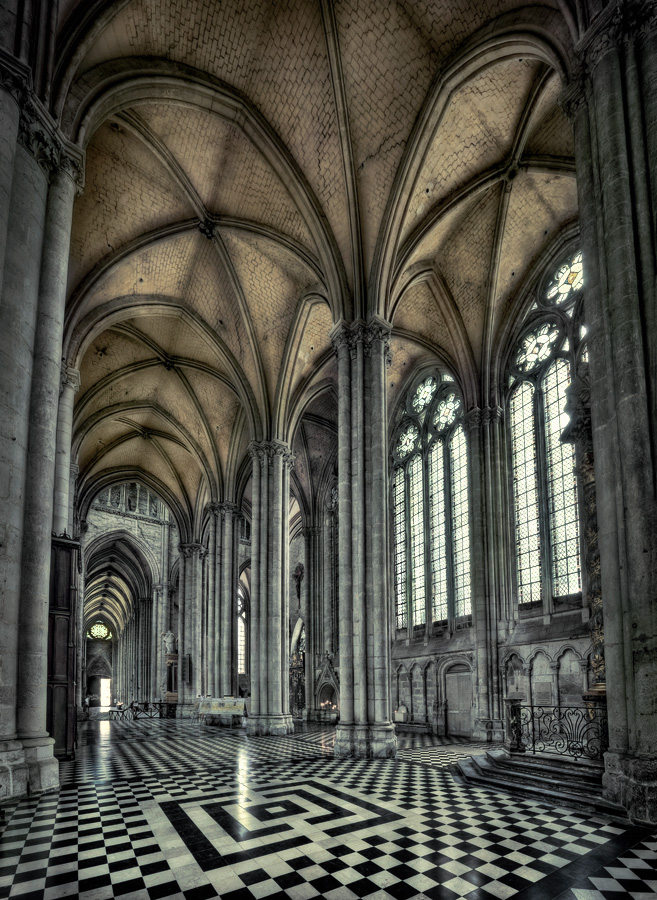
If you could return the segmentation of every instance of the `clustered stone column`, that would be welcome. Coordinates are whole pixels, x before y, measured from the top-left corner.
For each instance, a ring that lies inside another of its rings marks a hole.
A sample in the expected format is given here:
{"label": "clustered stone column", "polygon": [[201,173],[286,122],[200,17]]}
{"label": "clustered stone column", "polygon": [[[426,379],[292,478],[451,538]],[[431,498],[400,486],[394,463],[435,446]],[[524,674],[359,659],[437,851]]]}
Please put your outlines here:
{"label": "clustered stone column", "polygon": [[69,366],[62,366],[61,375],[61,383],[57,421],[53,524],[52,529],[55,535],[71,534],[70,510],[71,506],[71,449],[72,439],[74,398],[80,387],[80,375],[78,370]]}
{"label": "clustered stone column", "polygon": [[622,804],[635,819],[654,822],[657,805],[657,690],[654,677],[657,642],[654,613],[654,577],[657,561],[657,518],[655,449],[657,442],[657,304],[655,276],[657,262],[653,228],[657,211],[656,183],[649,169],[657,157],[657,6],[650,0],[617,0],[607,5],[577,47],[577,65],[562,103],[574,126],[582,247],[587,283],[584,301],[590,362],[591,412],[596,473],[601,587],[605,624],[605,663],[607,678],[616,688],[608,697],[610,751],[605,754],[604,796]]}
{"label": "clustered stone column", "polygon": [[306,643],[305,656],[305,714],[307,719],[313,719],[315,711],[315,674],[321,651],[320,645],[322,620],[321,595],[319,588],[320,557],[319,548],[320,527],[308,524],[302,530],[305,546],[305,575],[301,595],[301,615],[304,622]]}
{"label": "clustered stone column", "polygon": [[[202,560],[208,552],[204,546],[196,541],[180,545],[179,645],[179,678],[178,703],[193,702],[201,691],[201,615]],[[184,673],[184,659],[188,657],[189,669]]]}
{"label": "clustered stone column", "polygon": [[235,675],[233,666],[236,623],[235,616],[235,603],[237,583],[237,558],[235,542],[235,524],[239,510],[235,504],[226,502],[219,505],[221,520],[221,587],[219,600],[220,620],[220,635],[217,643],[220,649],[219,681],[218,686],[220,696],[233,696],[235,688]]}
{"label": "clustered stone column", "polygon": [[[501,601],[505,596],[504,504],[502,483],[505,469],[502,430],[502,411],[497,407],[473,408],[464,417],[469,433],[469,475],[471,506],[471,563],[472,583],[475,669],[478,686],[473,736],[480,740],[502,740],[504,730],[502,710],[500,704],[498,646],[499,637],[497,623],[502,616]],[[482,548],[483,552],[475,552],[475,548]]]}
{"label": "clustered stone column", "polygon": [[585,547],[583,581],[583,587],[586,593],[592,649],[590,657],[591,663],[591,683],[585,686],[584,694],[589,695],[588,687],[599,701],[606,701],[604,626],[598,534],[596,487],[590,401],[591,396],[588,364],[580,362],[578,372],[573,379],[568,392],[567,411],[570,415],[570,421],[562,435],[562,440],[574,445],[582,494],[583,516],[583,534]]}
{"label": "clustered stone column", "polygon": [[324,517],[323,542],[323,619],[324,653],[333,656],[337,651],[336,612],[338,593],[336,558],[336,549],[338,526],[338,515],[337,488],[333,488]]}
{"label": "clustered stone column", "polygon": [[253,467],[252,496],[251,665],[251,710],[247,725],[248,734],[287,734],[294,730],[289,708],[289,639],[288,635],[289,605],[289,474],[293,459],[287,444],[280,440],[251,443],[249,450]]}
{"label": "clustered stone column", "polygon": [[333,329],[332,338],[338,361],[338,427],[339,579],[341,599],[339,621],[340,658],[340,723],[336,731],[335,756],[365,758],[395,756],[397,743],[391,716],[390,687],[390,626],[388,606],[388,534],[387,530],[388,462],[386,384],[389,326],[384,320],[374,317],[367,322],[340,323]]}
{"label": "clustered stone column", "polygon": [[3,485],[0,519],[0,568],[4,574],[0,589],[3,641],[3,689],[0,703],[0,790],[7,796],[59,787],[58,766],[52,755],[53,742],[46,729],[48,603],[57,417],[66,279],[73,201],[81,180],[82,155],[65,140],[33,92],[28,68],[0,51],[0,296],[0,419],[0,475]]}

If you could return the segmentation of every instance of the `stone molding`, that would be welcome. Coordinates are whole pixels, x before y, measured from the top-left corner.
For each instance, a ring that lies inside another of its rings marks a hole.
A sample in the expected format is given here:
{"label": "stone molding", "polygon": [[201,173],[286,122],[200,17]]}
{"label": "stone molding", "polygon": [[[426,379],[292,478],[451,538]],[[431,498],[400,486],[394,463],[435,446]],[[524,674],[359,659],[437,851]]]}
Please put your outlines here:
{"label": "stone molding", "polygon": [[249,444],[248,451],[251,459],[260,461],[261,467],[267,462],[271,466],[275,457],[278,456],[282,457],[283,464],[289,468],[293,468],[295,456],[290,449],[288,443],[278,440],[257,442],[253,441]]}

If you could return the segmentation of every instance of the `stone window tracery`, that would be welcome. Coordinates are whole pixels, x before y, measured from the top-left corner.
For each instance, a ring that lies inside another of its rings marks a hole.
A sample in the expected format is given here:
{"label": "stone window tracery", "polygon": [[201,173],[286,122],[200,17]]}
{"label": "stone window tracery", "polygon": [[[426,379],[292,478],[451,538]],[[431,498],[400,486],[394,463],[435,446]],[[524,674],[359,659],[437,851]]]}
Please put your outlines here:
{"label": "stone window tracery", "polygon": [[88,636],[94,639],[101,640],[110,640],[112,636],[111,632],[103,622],[95,622],[89,629]]}
{"label": "stone window tracery", "polygon": [[248,607],[246,598],[241,584],[238,588],[237,607],[237,667],[238,675],[245,675],[247,671],[248,647],[247,649],[248,617]]}
{"label": "stone window tracery", "polygon": [[120,513],[162,520],[166,517],[165,506],[156,494],[139,482],[130,482],[105,488],[98,493],[93,503],[94,507]]}
{"label": "stone window tracery", "polygon": [[574,447],[560,439],[570,419],[566,411],[568,391],[578,351],[586,330],[579,322],[581,306],[580,291],[584,284],[581,255],[578,251],[549,274],[530,311],[530,322],[518,341],[511,358],[508,401],[515,544],[517,597],[520,611],[549,611],[555,599],[570,597],[581,592],[581,556],[576,458]]}
{"label": "stone window tracery", "polygon": [[451,376],[431,375],[416,383],[409,392],[406,405],[407,413],[397,430],[393,445],[392,505],[395,608],[397,629],[426,629],[427,620],[445,627],[447,623],[471,615],[470,580],[470,532],[467,443],[462,422],[463,410],[462,401]]}

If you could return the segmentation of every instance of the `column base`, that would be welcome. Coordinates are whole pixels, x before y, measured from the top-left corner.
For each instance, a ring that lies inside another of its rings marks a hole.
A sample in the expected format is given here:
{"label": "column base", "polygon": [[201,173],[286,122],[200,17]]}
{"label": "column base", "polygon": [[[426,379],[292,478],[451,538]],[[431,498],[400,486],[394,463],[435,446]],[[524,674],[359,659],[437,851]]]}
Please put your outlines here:
{"label": "column base", "polygon": [[25,760],[28,770],[28,782],[30,795],[59,790],[60,786],[59,769],[59,764],[53,753],[55,741],[51,737],[42,738],[22,739]]}
{"label": "column base", "polygon": [[334,749],[334,756],[338,758],[356,758],[363,759],[386,758],[395,758],[397,750],[397,739],[393,723],[383,723],[371,725],[360,725],[338,724],[336,731],[336,739]]}
{"label": "column base", "polygon": [[25,796],[28,791],[28,771],[21,742],[17,740],[5,740],[0,742],[0,803],[12,798]]}
{"label": "column base", "polygon": [[294,732],[294,723],[291,715],[261,715],[248,718],[246,724],[246,731],[247,735],[273,735],[280,736],[290,734]]}
{"label": "column base", "polygon": [[29,795],[36,795],[47,792],[58,791],[60,787],[59,770],[59,763],[53,754],[55,740],[49,737],[43,738],[23,739],[0,741],[0,802]]}
{"label": "column base", "polygon": [[604,753],[605,770],[603,777],[603,797],[624,807],[631,821],[638,824],[657,825],[657,759],[653,758],[631,756],[612,751]]}
{"label": "column base", "polygon": [[504,742],[504,724],[502,719],[489,719],[481,718],[475,720],[475,725],[473,731],[473,739],[478,741],[497,742]]}

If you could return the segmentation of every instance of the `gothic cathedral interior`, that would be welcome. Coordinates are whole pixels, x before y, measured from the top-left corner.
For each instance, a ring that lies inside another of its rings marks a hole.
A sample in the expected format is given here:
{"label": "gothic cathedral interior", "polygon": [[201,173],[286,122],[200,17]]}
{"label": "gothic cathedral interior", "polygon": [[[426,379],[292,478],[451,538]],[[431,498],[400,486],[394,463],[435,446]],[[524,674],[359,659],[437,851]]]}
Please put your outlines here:
{"label": "gothic cathedral interior", "polygon": [[[237,717],[245,743],[284,747],[295,735],[330,734],[334,765],[400,765],[403,747],[468,745],[490,750],[489,767],[463,764],[462,782],[509,774],[520,753],[598,768],[601,804],[641,827],[657,823],[657,241],[657,6],[645,0],[0,0],[0,802],[16,804],[60,790],[61,767],[78,762],[89,721],[140,713],[222,734]],[[557,766],[549,780],[568,787]]]}

